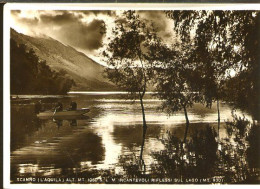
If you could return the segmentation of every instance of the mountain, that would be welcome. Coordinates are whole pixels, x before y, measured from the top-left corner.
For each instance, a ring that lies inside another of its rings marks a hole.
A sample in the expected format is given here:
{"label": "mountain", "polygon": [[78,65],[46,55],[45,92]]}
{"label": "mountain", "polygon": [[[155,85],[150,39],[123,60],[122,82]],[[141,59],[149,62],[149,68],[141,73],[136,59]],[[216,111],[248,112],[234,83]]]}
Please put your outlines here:
{"label": "mountain", "polygon": [[54,71],[64,71],[75,81],[76,85],[71,90],[90,91],[97,91],[116,90],[114,85],[105,78],[103,74],[105,67],[99,64],[84,54],[80,52],[69,46],[67,46],[56,40],[50,37],[33,37],[29,36],[19,33],[12,29],[11,30],[11,38],[19,44],[24,44],[28,49],[33,49],[40,60],[45,60],[47,65]]}

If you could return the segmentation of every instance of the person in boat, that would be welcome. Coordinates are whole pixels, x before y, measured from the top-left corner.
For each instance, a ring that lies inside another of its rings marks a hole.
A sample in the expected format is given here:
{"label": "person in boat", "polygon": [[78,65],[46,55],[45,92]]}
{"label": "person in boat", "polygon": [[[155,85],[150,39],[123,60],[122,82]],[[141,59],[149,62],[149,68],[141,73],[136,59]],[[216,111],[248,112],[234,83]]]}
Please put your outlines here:
{"label": "person in boat", "polygon": [[56,112],[63,111],[63,106],[61,102],[58,102],[55,107]]}
{"label": "person in boat", "polygon": [[77,103],[73,101],[70,103],[69,111],[70,110],[77,110]]}
{"label": "person in boat", "polygon": [[42,111],[42,104],[40,99],[39,101],[35,103],[35,113],[38,114]]}

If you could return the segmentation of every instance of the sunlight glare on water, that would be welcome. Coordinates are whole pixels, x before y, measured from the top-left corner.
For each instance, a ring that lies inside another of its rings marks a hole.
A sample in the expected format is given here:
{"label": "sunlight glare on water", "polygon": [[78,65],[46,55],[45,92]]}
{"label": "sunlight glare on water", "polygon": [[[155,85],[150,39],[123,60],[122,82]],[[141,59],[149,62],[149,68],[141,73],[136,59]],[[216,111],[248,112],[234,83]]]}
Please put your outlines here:
{"label": "sunlight glare on water", "polygon": [[[11,167],[12,173],[11,178],[15,178],[15,176],[31,176],[36,175],[41,176],[48,175],[54,176],[65,175],[70,176],[92,170],[113,169],[117,172],[123,171],[119,164],[119,156],[133,153],[139,156],[142,142],[142,120],[141,107],[138,100],[134,101],[122,99],[122,93],[105,93],[101,92],[98,96],[96,93],[86,92],[78,94],[74,92],[64,98],[59,96],[40,97],[35,95],[31,96],[27,95],[22,97],[29,99],[29,104],[12,104],[11,137],[16,139],[11,144]],[[179,111],[170,116],[158,110],[161,101],[154,98],[146,98],[144,102],[147,124],[148,128],[146,134],[144,146],[143,158],[147,167],[154,161],[151,152],[162,150],[164,147],[159,139],[163,138],[167,132],[175,133],[178,138],[182,139],[184,135],[185,125],[185,119],[183,111]],[[50,109],[57,101],[57,99],[63,103],[65,108],[69,106],[70,101],[76,101],[79,108],[88,107],[90,111],[87,119],[72,120],[63,120],[59,121],[53,119],[39,120],[34,113],[33,108],[34,102],[41,98],[46,109]],[[188,114],[190,122],[189,136],[197,129],[204,127],[208,124],[210,124],[217,129],[217,111],[215,103],[210,110],[200,104],[195,104],[193,108],[188,109]],[[232,119],[231,113],[232,109],[230,105],[224,103],[220,103],[221,121],[220,133],[221,137],[226,137],[226,132],[223,125],[225,121]],[[251,116],[240,111],[236,110],[237,115],[244,115],[251,121]]]}

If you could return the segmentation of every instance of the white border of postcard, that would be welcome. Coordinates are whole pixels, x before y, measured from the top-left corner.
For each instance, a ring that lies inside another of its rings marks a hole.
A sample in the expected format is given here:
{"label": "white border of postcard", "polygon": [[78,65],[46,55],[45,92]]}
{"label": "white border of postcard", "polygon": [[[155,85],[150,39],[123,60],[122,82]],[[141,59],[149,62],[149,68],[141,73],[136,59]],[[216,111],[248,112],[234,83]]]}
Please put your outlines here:
{"label": "white border of postcard", "polygon": [[[151,4],[145,3],[123,3],[119,4],[109,3],[105,4],[97,3],[76,3],[72,4],[36,3],[7,3],[4,7],[4,32],[3,49],[4,53],[3,70],[3,115],[3,147],[4,151],[3,166],[3,181],[5,189],[11,189],[24,188],[28,189],[41,188],[55,188],[59,189],[76,188],[114,188],[129,188],[134,187],[137,189],[164,187],[165,189],[172,188],[182,188],[187,189],[191,187],[200,188],[209,188],[207,187],[216,188],[230,188],[230,185],[193,185],[157,184],[10,184],[10,14],[11,10],[85,10],[159,10],[228,10],[260,10],[260,4],[192,4],[176,3],[178,4],[168,3],[155,3]],[[235,187],[243,187],[246,185],[232,185]],[[250,187],[259,187],[256,185],[250,185]]]}

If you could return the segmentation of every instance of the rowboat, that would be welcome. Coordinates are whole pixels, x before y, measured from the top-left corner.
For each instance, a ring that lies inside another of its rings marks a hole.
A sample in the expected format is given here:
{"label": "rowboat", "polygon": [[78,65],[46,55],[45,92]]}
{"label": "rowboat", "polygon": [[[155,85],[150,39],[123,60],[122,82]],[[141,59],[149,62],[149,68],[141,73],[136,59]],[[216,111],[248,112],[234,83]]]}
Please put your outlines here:
{"label": "rowboat", "polygon": [[37,117],[63,117],[70,116],[68,117],[75,116],[81,116],[89,112],[91,110],[87,108],[81,108],[83,109],[72,110],[56,111],[49,111],[39,112],[41,113],[37,114]]}
{"label": "rowboat", "polygon": [[41,120],[54,120],[52,119],[59,120],[69,120],[67,121],[74,120],[88,120],[90,117],[84,114],[85,115],[79,115],[75,116],[75,115],[70,116],[72,115],[67,116],[69,115],[65,116],[53,116],[55,117],[51,116],[43,116],[37,117]]}

